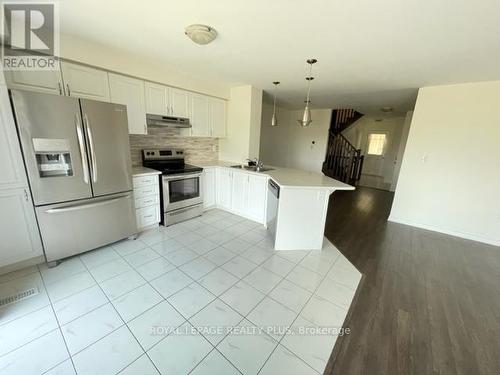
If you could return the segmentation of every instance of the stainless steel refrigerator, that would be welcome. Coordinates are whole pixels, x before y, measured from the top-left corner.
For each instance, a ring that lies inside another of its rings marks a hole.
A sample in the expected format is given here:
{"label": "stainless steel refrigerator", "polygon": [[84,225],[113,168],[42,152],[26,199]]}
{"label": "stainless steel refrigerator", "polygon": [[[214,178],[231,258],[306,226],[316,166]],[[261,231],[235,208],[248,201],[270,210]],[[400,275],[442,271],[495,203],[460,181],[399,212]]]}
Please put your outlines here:
{"label": "stainless steel refrigerator", "polygon": [[26,166],[47,261],[51,262],[108,244],[133,235],[137,232],[132,187],[131,165],[126,106],[90,100],[18,90],[11,90],[11,98]]}

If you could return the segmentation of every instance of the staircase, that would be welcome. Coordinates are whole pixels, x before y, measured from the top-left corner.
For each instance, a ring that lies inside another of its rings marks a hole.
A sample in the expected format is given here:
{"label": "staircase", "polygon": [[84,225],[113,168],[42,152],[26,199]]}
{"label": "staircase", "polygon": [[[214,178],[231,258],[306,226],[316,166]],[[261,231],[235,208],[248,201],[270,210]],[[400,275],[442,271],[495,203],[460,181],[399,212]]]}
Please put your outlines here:
{"label": "staircase", "polygon": [[364,115],[352,109],[336,109],[332,111],[332,116],[330,125],[329,136],[325,159],[322,170],[325,175],[348,184],[355,185],[360,178],[362,169],[364,156],[361,154],[361,150],[354,147],[341,133],[356,121]]}

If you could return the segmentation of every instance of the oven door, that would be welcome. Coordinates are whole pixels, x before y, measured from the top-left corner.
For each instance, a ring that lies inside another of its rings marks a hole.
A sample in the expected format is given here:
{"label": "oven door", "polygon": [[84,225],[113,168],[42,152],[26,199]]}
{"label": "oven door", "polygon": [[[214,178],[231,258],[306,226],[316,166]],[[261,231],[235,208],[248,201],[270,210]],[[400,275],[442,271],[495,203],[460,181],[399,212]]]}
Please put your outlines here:
{"label": "oven door", "polygon": [[201,192],[201,173],[195,173],[193,174],[183,174],[179,175],[163,176],[163,193],[164,211],[167,212],[190,206],[197,204],[201,204],[203,202]]}

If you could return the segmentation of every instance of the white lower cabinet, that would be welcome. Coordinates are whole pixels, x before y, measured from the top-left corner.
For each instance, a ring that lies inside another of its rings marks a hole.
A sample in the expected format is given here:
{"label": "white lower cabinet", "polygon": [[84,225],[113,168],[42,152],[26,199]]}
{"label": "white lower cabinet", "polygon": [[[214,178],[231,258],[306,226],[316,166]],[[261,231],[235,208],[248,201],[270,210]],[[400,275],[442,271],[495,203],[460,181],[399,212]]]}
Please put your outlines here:
{"label": "white lower cabinet", "polygon": [[0,228],[1,232],[0,255],[0,267],[9,265],[36,257],[42,255],[43,251],[40,237],[35,217],[34,210],[30,195],[27,187],[24,189],[0,190]]}
{"label": "white lower cabinet", "polygon": [[232,208],[232,171],[226,168],[217,168],[216,177],[216,200],[218,208],[224,209],[230,211]]}
{"label": "white lower cabinet", "polygon": [[159,188],[159,179],[158,175],[147,175],[145,176],[134,176],[133,180],[137,227],[139,231],[149,227],[157,225],[161,220]]}
{"label": "white lower cabinet", "polygon": [[216,203],[217,207],[265,225],[266,208],[267,202],[267,176],[258,175],[230,169],[225,167],[216,167],[216,180],[215,184],[216,194]]}
{"label": "white lower cabinet", "polygon": [[231,208],[233,212],[237,214],[242,216],[246,216],[247,207],[248,187],[249,174],[242,172],[232,172],[232,204]]}
{"label": "white lower cabinet", "polygon": [[267,194],[267,190],[268,178],[264,176],[253,175],[249,175],[247,190],[247,204],[246,213],[247,217],[257,222],[266,223]]}
{"label": "white lower cabinet", "polygon": [[202,176],[202,182],[203,202],[203,206],[205,210],[215,207],[216,203],[216,168],[204,168]]}

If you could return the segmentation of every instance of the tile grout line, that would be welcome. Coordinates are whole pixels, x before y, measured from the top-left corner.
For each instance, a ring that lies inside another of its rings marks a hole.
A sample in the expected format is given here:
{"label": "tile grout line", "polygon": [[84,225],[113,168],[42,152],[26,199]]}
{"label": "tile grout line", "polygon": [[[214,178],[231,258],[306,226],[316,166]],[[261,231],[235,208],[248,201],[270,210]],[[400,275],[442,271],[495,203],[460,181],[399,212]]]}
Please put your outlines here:
{"label": "tile grout line", "polygon": [[[321,280],[318,284],[314,291],[303,306],[295,318],[289,326],[292,327],[296,320],[300,317],[302,312],[306,306],[316,294],[315,294],[317,290],[326,277],[327,273],[331,270],[338,259],[338,257],[330,266],[324,276],[322,276]],[[258,372],[259,373],[261,372],[265,365],[269,360],[272,355],[283,340],[285,338],[286,334],[281,337],[278,344],[274,349]],[[292,350],[286,346],[282,345],[285,348],[295,355],[299,359],[314,371],[317,372],[314,368],[307,363],[303,358],[298,355]],[[303,317],[301,318],[305,320],[316,326],[316,324],[311,322]]]}
{"label": "tile grout line", "polygon": [[[122,327],[125,326],[143,352],[143,353],[136,358],[131,362],[117,372],[117,374],[124,371],[128,367],[133,363],[138,360],[141,356],[145,354],[158,372],[161,373],[142,346],[137,338],[128,326],[127,323],[116,309],[112,302],[100,285],[95,279],[93,275],[91,275],[105,296],[108,300],[110,304],[120,318],[124,324],[115,330],[106,335],[90,345],[88,345],[85,349],[96,343]],[[85,265],[89,273],[91,273],[86,264]],[[148,281],[143,278],[146,282]]]}
{"label": "tile grout line", "polygon": [[69,348],[65,337],[62,331],[60,322],[55,312],[55,311],[50,294],[49,295],[44,279],[38,267],[39,274],[40,272],[40,277],[42,280],[43,285],[46,291],[50,304],[53,313],[57,323],[59,331],[64,343],[75,373],[77,373],[75,365],[73,361],[73,358],[69,350]]}
{"label": "tile grout line", "polygon": [[[299,288],[303,289],[301,286],[290,280],[286,279],[287,276],[300,265],[300,264],[311,252],[310,250],[306,250],[306,254],[302,257],[297,262],[291,261],[276,254],[272,254],[261,262],[255,263],[243,255],[242,254],[253,248],[257,247],[265,251],[269,250],[261,244],[266,241],[266,237],[259,234],[257,235],[261,237],[256,243],[255,241],[249,242],[241,237],[250,232],[256,232],[262,229],[255,227],[251,228],[237,235],[228,232],[223,229],[211,226],[218,232],[224,231],[233,237],[229,240],[215,243],[216,247],[207,251],[200,253],[189,246],[198,241],[195,241],[185,244],[174,239],[187,232],[179,233],[174,237],[169,237],[168,233],[162,240],[151,244],[141,241],[145,246],[145,247],[126,255],[123,255],[110,245],[109,245],[118,256],[118,257],[102,263],[96,266],[97,267],[113,261],[117,259],[123,259],[135,272],[139,272],[136,269],[149,262],[143,263],[137,266],[131,264],[125,257],[136,253],[143,250],[150,249],[156,253],[159,257],[149,261],[152,262],[160,258],[160,257],[175,267],[173,269],[151,280],[152,281],[168,273],[177,269],[193,281],[187,285],[166,298],[160,293],[162,300],[132,319],[131,321],[137,318],[155,307],[159,304],[165,301],[185,319],[184,323],[188,323],[196,329],[191,322],[190,319],[196,315],[210,304],[217,300],[226,305],[228,305],[219,298],[236,284],[242,281],[253,289],[261,293],[261,291],[255,288],[244,280],[248,275],[255,271],[255,269],[260,267],[265,270],[275,275],[280,278],[279,282],[270,290],[266,293],[263,293],[265,297],[256,304],[239,322],[238,325],[244,320],[248,320],[247,318],[256,307],[261,303],[263,299],[267,297],[287,309],[293,311],[287,306],[273,299],[270,294],[283,280],[287,280]],[[167,299],[194,283],[195,283],[216,297],[206,305],[186,319],[178,310],[167,301]],[[204,256],[215,250],[221,248],[227,250],[234,255],[220,265],[214,264],[217,266],[208,272],[197,278],[194,278],[186,274],[180,267],[181,267],[197,259],[202,258],[212,263],[214,263]],[[197,254],[197,256],[179,265],[172,264],[164,255],[157,252],[153,247],[155,245],[168,240],[174,240],[182,246],[182,248],[177,250],[187,249]],[[109,303],[121,319],[124,324],[119,327],[118,329],[126,325],[129,331],[142,349],[151,361],[151,359],[128,326],[128,323],[123,320],[114,306],[112,302],[126,294],[131,292],[147,284],[157,292],[158,292],[150,283],[150,281],[146,279],[141,275],[145,283],[111,300],[104,291],[101,286],[100,283],[121,275],[124,272],[99,282],[98,283],[85,262],[80,258],[81,262],[96,284],[81,290],[71,295],[56,301],[58,302],[94,287],[97,285],[103,293],[108,301],[108,302],[89,311],[72,320],[65,323],[65,325]],[[219,269],[232,275],[237,281],[220,293],[214,294],[200,283],[199,280],[217,269]],[[250,262],[255,266],[252,270],[241,277],[233,274],[222,267],[237,257],[240,257],[245,260]],[[283,276],[263,266],[263,264],[269,260],[274,255],[278,256],[283,259],[295,265]],[[321,280],[312,293],[309,290],[305,289],[311,295],[302,307],[293,321],[290,326],[296,321],[307,304],[316,294],[317,290],[335,264],[339,261],[338,257],[330,266],[324,275],[319,274],[309,268],[301,266],[302,267],[321,276]],[[53,307],[52,300],[48,294],[45,281],[40,271],[37,266],[36,270],[26,275],[20,276],[20,278],[31,275],[37,272],[41,278],[53,312],[59,327],[58,327],[65,343],[66,347],[74,368],[73,357],[69,352],[64,336],[61,330],[61,325]],[[242,251],[234,252],[224,246],[235,240],[241,241],[249,245]],[[200,334],[213,348],[195,367],[195,368],[211,353],[215,350],[221,355],[239,371],[239,369],[220,352],[217,347],[229,334],[228,332],[215,346],[203,336]],[[278,344],[276,346],[266,360],[260,370],[260,372],[271,356],[275,351],[285,336],[284,334],[278,341],[273,337],[269,336]],[[77,353],[78,353],[99,341],[117,330],[115,330],[96,341],[90,344]],[[143,355],[141,355],[120,371],[122,371],[140,358]],[[47,305],[39,309],[23,315],[24,316],[47,307]],[[229,226],[240,225],[243,221],[239,221]],[[305,363],[305,361],[294,353],[301,361]],[[167,336],[154,345],[155,346],[166,338]],[[335,305],[345,310],[346,309],[333,303]],[[67,360],[66,358],[64,361],[56,365],[55,367]],[[207,222],[202,224],[210,226]],[[29,343],[30,342],[24,344],[16,350]],[[189,229],[188,227],[187,231],[196,229]],[[228,307],[233,311],[234,311],[230,306]],[[13,320],[13,321],[19,319],[20,317]],[[242,315],[236,311],[241,317]],[[79,272],[73,275],[79,274]]]}

